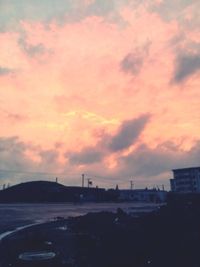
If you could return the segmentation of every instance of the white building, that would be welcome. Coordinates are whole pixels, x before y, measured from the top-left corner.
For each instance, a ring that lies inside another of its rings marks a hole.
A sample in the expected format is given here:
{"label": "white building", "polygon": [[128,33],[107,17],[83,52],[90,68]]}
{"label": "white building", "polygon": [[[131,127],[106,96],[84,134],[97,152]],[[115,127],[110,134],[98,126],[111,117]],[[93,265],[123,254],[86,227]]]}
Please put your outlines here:
{"label": "white building", "polygon": [[119,190],[119,200],[124,201],[129,201],[148,202],[154,202],[156,203],[161,202],[166,202],[167,192],[163,190],[151,189],[129,189],[125,189],[123,190]]}
{"label": "white building", "polygon": [[191,168],[174,169],[173,172],[173,179],[170,179],[171,191],[176,192],[183,192],[187,193],[196,192],[200,192],[200,167],[189,167]]}

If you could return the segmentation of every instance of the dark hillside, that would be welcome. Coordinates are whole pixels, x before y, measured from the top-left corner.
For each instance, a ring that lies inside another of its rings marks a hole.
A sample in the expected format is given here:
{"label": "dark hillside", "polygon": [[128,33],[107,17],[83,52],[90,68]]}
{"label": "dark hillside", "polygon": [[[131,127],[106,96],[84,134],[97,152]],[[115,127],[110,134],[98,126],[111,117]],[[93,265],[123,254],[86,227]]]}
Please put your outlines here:
{"label": "dark hillside", "polygon": [[44,202],[49,200],[52,199],[56,200],[59,193],[63,194],[64,191],[65,193],[65,186],[62,185],[54,182],[42,181],[37,181],[35,182],[28,182],[19,184],[11,187],[4,190],[0,191],[0,202]]}
{"label": "dark hillside", "polygon": [[70,187],[59,184],[55,182],[43,181],[33,181],[19,184],[11,187],[4,190],[0,191],[0,203],[11,203],[16,202],[31,203],[54,202],[76,202],[81,200],[90,201],[102,201],[106,199],[106,194],[104,189],[94,188]]}

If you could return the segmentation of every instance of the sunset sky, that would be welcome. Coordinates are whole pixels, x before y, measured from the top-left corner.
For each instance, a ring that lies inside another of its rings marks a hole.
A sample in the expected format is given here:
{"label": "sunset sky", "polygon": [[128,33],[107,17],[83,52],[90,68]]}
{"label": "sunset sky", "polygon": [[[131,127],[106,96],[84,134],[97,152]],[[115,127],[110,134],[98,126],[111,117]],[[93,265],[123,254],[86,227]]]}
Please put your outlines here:
{"label": "sunset sky", "polygon": [[0,164],[0,184],[7,183],[15,184],[22,181],[55,179],[57,175],[61,182],[67,185],[79,185],[81,181],[81,174],[85,173],[87,178],[92,178],[94,185],[114,187],[118,184],[122,188],[129,187],[129,181],[133,180],[136,188],[163,184],[168,188],[171,169],[200,165],[200,14],[200,0],[0,0]]}

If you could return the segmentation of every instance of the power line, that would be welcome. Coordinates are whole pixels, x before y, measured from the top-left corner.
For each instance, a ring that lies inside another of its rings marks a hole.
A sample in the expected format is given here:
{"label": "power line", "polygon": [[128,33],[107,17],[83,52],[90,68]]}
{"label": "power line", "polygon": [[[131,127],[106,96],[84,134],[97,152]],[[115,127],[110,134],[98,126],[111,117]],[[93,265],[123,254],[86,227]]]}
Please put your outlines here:
{"label": "power line", "polygon": [[[0,173],[11,173],[22,174],[27,175],[25,174],[34,175],[47,175],[56,176],[56,177],[60,175],[61,176],[69,176],[77,178],[77,179],[80,178],[80,173],[76,173],[58,172],[38,172],[22,170],[14,170],[0,169]],[[130,181],[128,177],[127,178],[123,176],[120,177],[108,176],[107,177],[93,174],[85,173],[85,176],[88,177],[92,178],[95,182],[95,180],[105,182],[113,182],[121,184],[130,183]],[[140,184],[140,183],[147,182],[151,183],[156,181],[155,178],[145,178],[147,179],[141,178],[137,178],[134,180]],[[164,182],[163,181],[158,180],[159,185]],[[133,183],[132,186],[133,188]]]}

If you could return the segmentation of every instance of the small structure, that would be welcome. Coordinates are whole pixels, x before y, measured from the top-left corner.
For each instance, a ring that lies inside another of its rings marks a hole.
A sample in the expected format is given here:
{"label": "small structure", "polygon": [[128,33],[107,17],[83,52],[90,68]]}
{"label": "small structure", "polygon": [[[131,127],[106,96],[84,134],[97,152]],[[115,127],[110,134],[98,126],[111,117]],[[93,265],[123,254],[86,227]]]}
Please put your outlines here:
{"label": "small structure", "polygon": [[123,190],[119,190],[119,200],[122,201],[129,201],[146,202],[150,202],[159,203],[164,202],[166,201],[167,193],[166,191],[157,189],[135,189],[133,190],[129,189],[125,189]]}
{"label": "small structure", "polygon": [[200,167],[191,167],[187,168],[177,169],[172,170],[173,172],[173,179],[170,179],[171,191],[175,192],[188,193],[196,192],[200,192]]}

